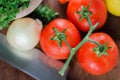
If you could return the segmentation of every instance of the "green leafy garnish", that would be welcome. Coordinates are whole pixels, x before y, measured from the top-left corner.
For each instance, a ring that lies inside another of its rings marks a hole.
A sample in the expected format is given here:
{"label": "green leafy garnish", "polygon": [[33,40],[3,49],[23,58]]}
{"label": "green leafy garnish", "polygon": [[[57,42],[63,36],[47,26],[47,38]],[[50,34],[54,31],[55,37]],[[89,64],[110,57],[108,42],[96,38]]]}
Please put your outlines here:
{"label": "green leafy garnish", "polygon": [[39,5],[36,9],[33,14],[34,14],[34,17],[36,17],[40,19],[43,23],[43,25],[49,24],[47,23],[52,20],[57,16],[60,14],[57,12],[55,12],[55,10],[51,8],[47,5]]}
{"label": "green leafy garnish", "polygon": [[0,0],[0,29],[7,28],[10,22],[15,19],[16,15],[19,11],[19,8],[23,9],[29,6],[29,4],[30,0]]}

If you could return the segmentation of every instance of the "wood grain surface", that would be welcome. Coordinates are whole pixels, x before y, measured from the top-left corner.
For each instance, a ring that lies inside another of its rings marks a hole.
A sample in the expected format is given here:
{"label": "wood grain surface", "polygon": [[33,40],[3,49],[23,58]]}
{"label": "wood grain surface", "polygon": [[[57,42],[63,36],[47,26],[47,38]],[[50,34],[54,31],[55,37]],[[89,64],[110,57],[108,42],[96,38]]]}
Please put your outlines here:
{"label": "wood grain surface", "polygon": [[[75,57],[74,57],[71,63],[69,72],[67,78],[67,80],[120,80],[120,56],[118,61],[117,64],[113,70],[108,73],[105,74],[101,76],[97,76],[91,75],[85,72],[78,63]],[[22,72],[1,60],[0,61],[0,80],[35,80],[35,79]],[[120,17],[117,17],[110,14],[108,14],[108,18],[106,23],[102,29],[98,30],[99,33],[100,31],[108,33],[117,43],[120,50]],[[41,3],[45,5],[46,4],[48,5],[56,11],[59,12],[60,16],[59,14],[58,18],[67,18],[66,15],[66,9],[67,3],[66,5],[62,5],[58,3],[58,0],[43,0],[43,3]]]}
{"label": "wood grain surface", "polygon": [[0,80],[35,80],[35,79],[22,72],[17,69],[13,67],[7,63],[1,60],[0,61]]}

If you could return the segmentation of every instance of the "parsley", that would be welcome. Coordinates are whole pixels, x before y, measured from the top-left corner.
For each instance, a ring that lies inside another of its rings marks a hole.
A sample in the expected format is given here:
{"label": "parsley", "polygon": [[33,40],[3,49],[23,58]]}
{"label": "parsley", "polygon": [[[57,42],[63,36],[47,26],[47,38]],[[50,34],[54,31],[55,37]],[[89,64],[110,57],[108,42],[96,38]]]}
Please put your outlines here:
{"label": "parsley", "polygon": [[36,17],[40,19],[42,21],[43,25],[46,25],[47,24],[57,16],[59,15],[59,13],[55,11],[55,10],[51,8],[47,5],[39,5],[33,13],[34,15],[34,17]]}
{"label": "parsley", "polygon": [[29,4],[30,0],[0,0],[0,29],[7,28],[10,22],[15,19],[17,13],[19,12],[19,8],[22,8],[23,9],[29,6]]}

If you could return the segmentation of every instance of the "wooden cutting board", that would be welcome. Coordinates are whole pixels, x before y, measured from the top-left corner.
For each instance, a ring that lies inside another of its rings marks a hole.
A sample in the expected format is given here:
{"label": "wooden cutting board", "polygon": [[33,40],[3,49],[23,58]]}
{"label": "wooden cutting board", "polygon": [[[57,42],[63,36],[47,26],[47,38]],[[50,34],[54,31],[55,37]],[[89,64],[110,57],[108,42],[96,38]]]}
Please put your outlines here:
{"label": "wooden cutting board", "polygon": [[[106,74],[101,76],[94,76],[89,74],[84,71],[78,63],[76,59],[75,60],[75,56],[72,61],[70,66],[70,70],[67,77],[67,80],[120,80],[120,56],[116,66],[113,70]],[[8,64],[3,61],[0,60],[0,80],[35,80],[35,79],[22,72]],[[120,50],[120,17],[116,17],[110,14],[109,13],[107,21],[103,28],[97,31],[101,32],[100,31],[108,33],[117,43]],[[59,12],[60,16],[59,14],[58,18],[67,18],[66,15],[66,11],[67,3],[66,5],[62,5],[58,3],[58,0],[43,0],[43,4],[47,4],[48,5],[56,11]]]}

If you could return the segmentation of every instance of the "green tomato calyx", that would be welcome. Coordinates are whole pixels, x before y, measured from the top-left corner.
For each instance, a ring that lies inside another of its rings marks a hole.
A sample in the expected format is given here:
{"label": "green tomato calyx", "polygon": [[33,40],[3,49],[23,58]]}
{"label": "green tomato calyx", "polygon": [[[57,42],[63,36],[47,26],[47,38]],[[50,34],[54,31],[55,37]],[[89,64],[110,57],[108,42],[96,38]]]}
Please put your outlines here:
{"label": "green tomato calyx", "polygon": [[102,44],[94,40],[89,39],[88,41],[93,43],[97,45],[98,46],[93,49],[93,50],[97,55],[99,58],[103,55],[107,56],[108,55],[107,50],[112,47],[107,45],[108,43],[109,42]]}
{"label": "green tomato calyx", "polygon": [[83,9],[80,11],[75,12],[80,15],[81,15],[79,19],[79,20],[83,20],[81,19],[86,18],[92,14],[93,13],[89,11],[89,6],[86,7],[82,6],[81,8]]}
{"label": "green tomato calyx", "polygon": [[93,49],[95,53],[96,53],[99,58],[103,55],[108,56],[107,50],[111,48],[109,45],[108,47],[106,43],[104,44],[99,45]]}
{"label": "green tomato calyx", "polygon": [[59,46],[61,47],[62,45],[62,41],[67,39],[65,38],[67,37],[65,33],[66,29],[64,29],[64,30],[60,32],[59,30],[58,32],[58,29],[54,27],[53,29],[55,34],[53,36],[52,34],[51,40],[56,40],[57,41]]}

